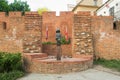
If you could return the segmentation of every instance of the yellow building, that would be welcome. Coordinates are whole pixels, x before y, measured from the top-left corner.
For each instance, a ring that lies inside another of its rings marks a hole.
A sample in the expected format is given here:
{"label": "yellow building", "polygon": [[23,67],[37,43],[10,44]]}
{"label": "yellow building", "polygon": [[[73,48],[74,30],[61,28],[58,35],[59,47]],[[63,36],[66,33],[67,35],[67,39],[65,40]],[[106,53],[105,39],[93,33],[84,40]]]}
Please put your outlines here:
{"label": "yellow building", "polygon": [[78,11],[89,11],[93,12],[97,10],[102,4],[102,1],[104,0],[77,0],[77,5],[71,10],[75,13]]}

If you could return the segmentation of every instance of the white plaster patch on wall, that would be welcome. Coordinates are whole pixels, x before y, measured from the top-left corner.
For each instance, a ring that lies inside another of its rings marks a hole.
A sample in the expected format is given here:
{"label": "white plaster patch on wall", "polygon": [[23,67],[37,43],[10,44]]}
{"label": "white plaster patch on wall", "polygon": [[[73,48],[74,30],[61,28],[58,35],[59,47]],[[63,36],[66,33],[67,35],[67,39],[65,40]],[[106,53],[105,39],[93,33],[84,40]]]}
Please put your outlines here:
{"label": "white plaster patch on wall", "polygon": [[115,35],[109,35],[110,38],[116,38]]}
{"label": "white plaster patch on wall", "polygon": [[17,46],[22,47],[22,40],[16,40],[15,42]]}
{"label": "white plaster patch on wall", "polygon": [[16,28],[13,28],[12,35],[13,37],[13,41],[16,37]]}
{"label": "white plaster patch on wall", "polygon": [[9,39],[9,36],[7,35],[5,35],[5,39]]}
{"label": "white plaster patch on wall", "polygon": [[106,33],[107,32],[100,32],[100,40],[99,38],[100,41],[104,39],[106,36],[105,37]]}

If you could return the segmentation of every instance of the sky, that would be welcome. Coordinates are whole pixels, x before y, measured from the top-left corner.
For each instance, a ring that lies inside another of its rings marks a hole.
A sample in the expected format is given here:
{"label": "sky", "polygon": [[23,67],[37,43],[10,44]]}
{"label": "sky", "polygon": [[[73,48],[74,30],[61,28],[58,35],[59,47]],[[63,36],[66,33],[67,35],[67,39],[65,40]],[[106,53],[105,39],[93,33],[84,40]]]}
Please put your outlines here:
{"label": "sky", "polygon": [[[27,1],[28,5],[29,4],[32,11],[37,11],[39,7],[40,8],[45,7],[47,8],[51,11],[56,11],[58,15],[59,13],[59,11],[68,11],[68,7],[67,6],[68,4],[72,4],[75,5],[76,4],[76,0],[20,0],[23,1]],[[14,1],[15,0],[8,0],[9,2],[10,3]],[[102,0],[105,1],[107,0]]]}
{"label": "sky", "polygon": [[[30,7],[32,11],[37,11],[39,7],[40,8],[45,7],[52,11],[58,11],[56,12],[63,11],[67,11],[68,10],[67,5],[67,4],[71,4],[75,5],[76,4],[76,0],[20,0],[23,1],[27,1],[30,6]],[[13,2],[15,0],[8,0],[9,2]]]}

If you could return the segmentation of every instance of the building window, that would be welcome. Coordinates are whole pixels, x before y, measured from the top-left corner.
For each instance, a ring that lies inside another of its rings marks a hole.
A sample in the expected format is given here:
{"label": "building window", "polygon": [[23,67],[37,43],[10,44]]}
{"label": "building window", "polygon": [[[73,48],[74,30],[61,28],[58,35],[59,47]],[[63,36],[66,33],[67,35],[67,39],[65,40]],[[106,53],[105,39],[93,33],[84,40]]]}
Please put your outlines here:
{"label": "building window", "polygon": [[116,3],[116,6],[118,6],[118,3]]}
{"label": "building window", "polygon": [[7,28],[6,22],[3,22],[2,25],[3,26],[3,30],[6,30]]}
{"label": "building window", "polygon": [[109,12],[110,16],[114,16],[114,7],[113,7],[109,9]]}
{"label": "building window", "polygon": [[113,30],[117,30],[117,25],[115,21],[113,24]]}
{"label": "building window", "polygon": [[94,0],[94,6],[97,6],[97,0]]}
{"label": "building window", "polygon": [[105,14],[106,14],[105,10],[104,13]]}

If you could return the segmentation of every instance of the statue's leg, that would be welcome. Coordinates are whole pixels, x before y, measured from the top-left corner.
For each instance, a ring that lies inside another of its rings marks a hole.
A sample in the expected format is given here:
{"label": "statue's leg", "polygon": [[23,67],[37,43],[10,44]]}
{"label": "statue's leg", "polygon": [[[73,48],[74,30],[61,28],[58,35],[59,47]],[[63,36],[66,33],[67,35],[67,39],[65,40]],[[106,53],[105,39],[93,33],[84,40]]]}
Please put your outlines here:
{"label": "statue's leg", "polygon": [[61,60],[61,46],[57,46],[57,60]]}

